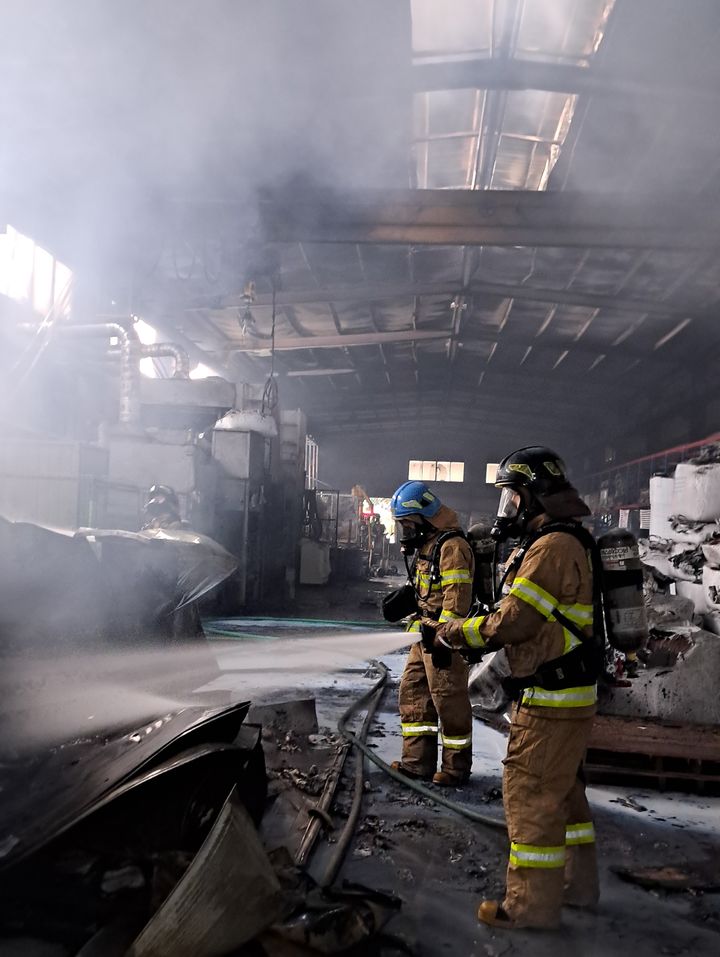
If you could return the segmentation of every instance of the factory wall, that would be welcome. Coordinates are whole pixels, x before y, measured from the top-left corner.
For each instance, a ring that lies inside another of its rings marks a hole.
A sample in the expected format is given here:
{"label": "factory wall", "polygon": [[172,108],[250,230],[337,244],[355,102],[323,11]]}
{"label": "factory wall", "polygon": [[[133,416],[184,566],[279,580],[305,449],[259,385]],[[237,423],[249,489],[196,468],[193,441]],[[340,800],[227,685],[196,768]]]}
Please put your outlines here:
{"label": "factory wall", "polygon": [[[483,515],[493,515],[497,507],[498,493],[494,487],[485,483],[485,470],[487,462],[496,462],[512,449],[505,446],[483,448],[477,443],[462,444],[456,437],[444,437],[440,434],[387,436],[354,436],[349,433],[327,435],[319,438],[319,478],[326,486],[349,492],[353,485],[359,484],[372,496],[389,496],[407,478],[409,460],[414,459],[465,461],[465,481],[461,483],[439,483],[433,486],[444,502],[457,510],[463,517],[464,521],[477,520]],[[573,475],[573,465],[581,465],[569,455],[568,464]]]}

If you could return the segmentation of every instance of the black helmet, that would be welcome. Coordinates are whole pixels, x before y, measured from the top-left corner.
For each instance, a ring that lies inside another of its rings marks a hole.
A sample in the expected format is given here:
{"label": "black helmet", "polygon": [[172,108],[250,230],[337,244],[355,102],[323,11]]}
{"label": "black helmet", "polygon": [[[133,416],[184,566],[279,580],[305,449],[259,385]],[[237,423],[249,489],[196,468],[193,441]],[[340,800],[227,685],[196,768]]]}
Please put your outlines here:
{"label": "black helmet", "polygon": [[520,449],[505,457],[498,467],[495,483],[496,487],[527,488],[533,496],[547,496],[570,488],[564,463],[554,451],[546,447],[534,446]]}
{"label": "black helmet", "polygon": [[[581,502],[567,478],[565,465],[556,453],[547,447],[535,446],[520,449],[505,457],[498,467],[495,485],[503,490],[498,508],[498,513],[490,535],[497,541],[520,537],[526,533],[531,521],[546,511],[549,515],[556,511],[554,497],[562,499],[562,509],[569,508],[571,516],[580,516],[590,513],[586,505]],[[527,495],[518,503],[518,496],[522,489],[527,489]],[[568,504],[564,500],[569,494],[571,499]]]}
{"label": "black helmet", "polygon": [[146,503],[143,510],[148,517],[156,517],[161,515],[176,514],[179,518],[180,512],[180,506],[177,494],[172,487],[166,485],[156,484],[149,489]]}

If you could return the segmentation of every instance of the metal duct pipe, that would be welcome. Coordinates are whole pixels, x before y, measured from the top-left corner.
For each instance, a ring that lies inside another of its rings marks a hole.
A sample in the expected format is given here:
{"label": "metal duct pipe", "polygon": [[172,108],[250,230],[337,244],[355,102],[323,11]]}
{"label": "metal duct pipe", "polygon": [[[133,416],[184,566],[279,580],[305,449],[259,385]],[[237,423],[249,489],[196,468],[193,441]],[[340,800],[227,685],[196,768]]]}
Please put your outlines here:
{"label": "metal duct pipe", "polygon": [[156,358],[161,357],[172,357],[174,361],[175,367],[173,377],[178,378],[185,379],[189,378],[190,370],[190,360],[187,351],[178,345],[170,342],[164,342],[146,345],[141,346],[141,355],[144,357]]}
{"label": "metal duct pipe", "polygon": [[140,375],[139,364],[141,346],[135,334],[118,323],[70,325],[56,327],[64,333],[91,335],[117,338],[120,345],[120,405],[119,420],[122,424],[131,425],[138,422],[140,415],[139,386]]}

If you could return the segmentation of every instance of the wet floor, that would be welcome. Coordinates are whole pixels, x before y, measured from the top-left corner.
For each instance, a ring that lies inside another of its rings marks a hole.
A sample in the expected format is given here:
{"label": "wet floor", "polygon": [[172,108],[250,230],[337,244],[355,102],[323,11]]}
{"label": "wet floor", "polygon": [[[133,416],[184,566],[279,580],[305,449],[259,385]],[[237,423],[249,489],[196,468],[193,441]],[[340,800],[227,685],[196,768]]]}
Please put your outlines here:
{"label": "wet floor", "polygon": [[[502,891],[506,854],[503,836],[427,803],[370,765],[366,771],[363,817],[341,876],[399,895],[404,907],[387,929],[404,939],[414,953],[423,957],[452,951],[454,955],[505,955],[534,953],[538,957],[616,957],[627,954],[637,957],[683,954],[714,955],[720,951],[720,893],[650,891],[621,880],[612,868],[689,863],[716,869],[720,842],[720,799],[606,786],[589,788],[597,826],[603,898],[598,916],[568,911],[558,932],[498,932],[477,923],[475,915],[478,900]],[[358,647],[354,662],[350,653],[336,669],[322,674],[302,673],[262,689],[260,699],[315,695],[320,726],[332,731],[348,704],[371,686],[374,678],[366,675],[366,660]],[[500,780],[505,738],[498,732],[475,721],[473,778],[468,786],[455,791],[452,797],[488,812],[501,814]],[[395,709],[396,684],[403,667],[403,651],[383,656],[394,681],[386,695],[369,739],[381,757],[390,760],[400,755],[401,741]],[[227,671],[212,686],[240,693],[247,683]],[[334,811],[340,827],[350,796],[341,790]],[[314,866],[323,865],[320,852]]]}

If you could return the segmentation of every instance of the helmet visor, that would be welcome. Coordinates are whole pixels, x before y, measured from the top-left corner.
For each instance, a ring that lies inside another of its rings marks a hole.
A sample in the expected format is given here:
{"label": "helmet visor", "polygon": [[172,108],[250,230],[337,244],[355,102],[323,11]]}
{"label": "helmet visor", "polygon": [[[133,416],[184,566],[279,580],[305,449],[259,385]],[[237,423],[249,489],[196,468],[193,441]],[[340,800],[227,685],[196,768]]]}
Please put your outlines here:
{"label": "helmet visor", "polygon": [[517,518],[519,510],[519,503],[520,497],[518,493],[509,487],[504,487],[501,492],[500,500],[498,505],[497,518],[509,520]]}

